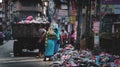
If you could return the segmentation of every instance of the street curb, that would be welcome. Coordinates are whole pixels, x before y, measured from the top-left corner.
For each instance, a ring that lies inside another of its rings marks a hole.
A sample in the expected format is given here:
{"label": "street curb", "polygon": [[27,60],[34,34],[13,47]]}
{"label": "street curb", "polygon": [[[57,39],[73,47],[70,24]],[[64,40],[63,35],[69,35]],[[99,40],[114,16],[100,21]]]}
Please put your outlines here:
{"label": "street curb", "polygon": [[0,60],[0,64],[15,63],[19,63],[32,62],[46,62],[48,64],[52,61],[43,61],[43,58],[28,58],[30,57],[26,58],[21,58],[23,57],[19,58],[1,58]]}

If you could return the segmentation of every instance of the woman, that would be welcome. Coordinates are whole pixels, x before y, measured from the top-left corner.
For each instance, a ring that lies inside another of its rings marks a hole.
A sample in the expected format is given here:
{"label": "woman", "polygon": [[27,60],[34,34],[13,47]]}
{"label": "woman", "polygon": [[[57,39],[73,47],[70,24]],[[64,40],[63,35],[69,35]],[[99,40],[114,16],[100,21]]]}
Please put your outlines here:
{"label": "woman", "polygon": [[64,48],[68,37],[68,33],[63,29],[61,31],[60,37],[61,35],[61,47]]}
{"label": "woman", "polygon": [[43,57],[45,50],[45,39],[46,29],[44,25],[42,25],[42,26],[39,30],[40,40],[39,38],[38,44],[39,52],[38,56],[41,57]]}
{"label": "woman", "polygon": [[55,32],[54,31],[53,27],[51,26],[48,30],[46,36],[46,41],[45,54],[44,61],[48,60],[45,58],[49,58],[50,61],[52,59],[50,59],[54,54],[54,50],[55,44],[55,40],[57,36]]}
{"label": "woman", "polygon": [[71,39],[71,44],[75,47],[74,43],[75,41],[75,37],[76,37],[74,29],[73,31],[72,29],[70,37]]}
{"label": "woman", "polygon": [[56,33],[57,37],[55,40],[55,43],[54,54],[58,52],[60,48],[60,32],[57,26],[56,28],[55,26],[54,31]]}

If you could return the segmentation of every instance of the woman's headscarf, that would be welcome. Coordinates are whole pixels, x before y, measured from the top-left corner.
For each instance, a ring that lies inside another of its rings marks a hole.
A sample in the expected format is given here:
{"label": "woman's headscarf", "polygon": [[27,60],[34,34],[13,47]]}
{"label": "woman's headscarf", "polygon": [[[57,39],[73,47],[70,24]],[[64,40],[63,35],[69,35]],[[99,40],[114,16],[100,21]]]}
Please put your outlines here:
{"label": "woman's headscarf", "polygon": [[50,34],[55,34],[53,27],[54,26],[50,26],[47,33]]}
{"label": "woman's headscarf", "polygon": [[54,32],[56,33],[58,41],[60,38],[60,32],[58,27],[56,25],[54,28]]}

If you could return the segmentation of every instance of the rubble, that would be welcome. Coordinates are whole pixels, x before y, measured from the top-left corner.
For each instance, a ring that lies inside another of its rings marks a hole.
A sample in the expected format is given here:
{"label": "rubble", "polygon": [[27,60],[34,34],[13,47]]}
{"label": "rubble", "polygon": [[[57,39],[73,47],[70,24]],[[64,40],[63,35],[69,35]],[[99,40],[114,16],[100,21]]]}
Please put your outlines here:
{"label": "rubble", "polygon": [[35,19],[31,16],[29,16],[24,20],[20,20],[22,21],[17,22],[17,24],[25,24],[38,23],[42,23],[45,24],[50,22],[46,19],[48,18],[44,18],[38,17]]}
{"label": "rubble", "polygon": [[53,56],[53,64],[52,62],[53,66],[57,67],[61,66],[59,67],[91,67],[89,66],[98,67],[114,67],[112,66],[116,67],[120,66],[120,61],[119,56],[110,54],[103,51],[97,54],[93,53],[92,51],[87,49],[88,50],[79,50],[81,51],[74,50],[74,47],[70,45],[68,45],[64,48],[60,49],[60,51]]}

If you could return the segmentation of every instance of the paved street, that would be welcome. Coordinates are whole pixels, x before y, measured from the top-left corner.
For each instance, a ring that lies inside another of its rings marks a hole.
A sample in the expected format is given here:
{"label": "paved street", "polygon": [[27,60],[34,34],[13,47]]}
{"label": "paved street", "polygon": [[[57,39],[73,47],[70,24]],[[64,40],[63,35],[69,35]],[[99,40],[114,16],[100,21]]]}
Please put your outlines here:
{"label": "paved street", "polygon": [[25,63],[13,63],[5,64],[1,64],[0,67],[50,67],[46,65],[46,62],[41,63],[39,62],[27,62]]}
{"label": "paved street", "polygon": [[1,45],[0,48],[0,58],[4,58],[11,57],[13,53],[12,54],[13,50],[13,42],[15,41],[12,40],[10,41],[4,42],[4,45]]}
{"label": "paved street", "polygon": [[4,43],[4,45],[1,45],[0,48],[0,67],[46,67],[50,64],[52,63],[48,61],[47,62],[43,62],[43,58],[31,57],[14,57],[13,52],[13,42],[15,41],[11,40],[9,41]]}

